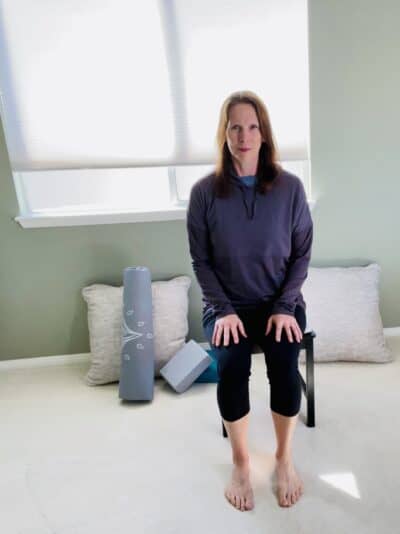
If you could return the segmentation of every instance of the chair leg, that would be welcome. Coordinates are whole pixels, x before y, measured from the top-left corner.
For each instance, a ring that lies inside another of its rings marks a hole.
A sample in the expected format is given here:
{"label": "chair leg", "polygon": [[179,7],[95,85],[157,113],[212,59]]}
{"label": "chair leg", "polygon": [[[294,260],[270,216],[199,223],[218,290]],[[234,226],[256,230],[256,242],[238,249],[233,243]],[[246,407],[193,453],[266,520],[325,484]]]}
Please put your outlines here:
{"label": "chair leg", "polygon": [[226,429],[224,425],[223,419],[222,421],[222,429],[223,437],[227,438],[228,436]]}
{"label": "chair leg", "polygon": [[314,383],[314,355],[313,338],[310,338],[307,343],[306,348],[306,377],[307,389],[306,393],[307,405],[307,426],[311,427],[315,427],[315,406]]}

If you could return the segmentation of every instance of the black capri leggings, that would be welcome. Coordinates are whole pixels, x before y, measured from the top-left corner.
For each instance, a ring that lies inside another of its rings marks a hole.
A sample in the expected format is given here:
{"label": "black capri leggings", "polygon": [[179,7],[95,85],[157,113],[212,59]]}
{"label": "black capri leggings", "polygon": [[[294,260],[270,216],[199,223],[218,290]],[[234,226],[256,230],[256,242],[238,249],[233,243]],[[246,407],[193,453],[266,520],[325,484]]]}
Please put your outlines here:
{"label": "black capri leggings", "polygon": [[[265,333],[267,322],[271,314],[271,306],[264,304],[259,307],[247,310],[240,310],[236,312],[243,323],[247,339],[238,331],[239,343],[235,344],[230,333],[228,346],[223,346],[223,334],[219,346],[211,345],[216,317],[210,312],[203,314],[203,330],[210,345],[216,355],[219,378],[217,386],[217,401],[222,418],[230,422],[240,419],[250,411],[249,392],[249,380],[251,373],[251,356],[255,344],[259,345],[264,352],[266,365],[267,376],[270,386],[270,407],[274,412],[287,416],[294,416],[299,412],[301,400],[301,384],[298,369],[298,360],[300,345],[293,336],[293,342],[289,342],[286,332],[282,330],[280,343],[275,341],[275,326],[266,337]],[[295,317],[303,334],[306,326],[306,317],[304,309],[300,306],[296,306]]]}

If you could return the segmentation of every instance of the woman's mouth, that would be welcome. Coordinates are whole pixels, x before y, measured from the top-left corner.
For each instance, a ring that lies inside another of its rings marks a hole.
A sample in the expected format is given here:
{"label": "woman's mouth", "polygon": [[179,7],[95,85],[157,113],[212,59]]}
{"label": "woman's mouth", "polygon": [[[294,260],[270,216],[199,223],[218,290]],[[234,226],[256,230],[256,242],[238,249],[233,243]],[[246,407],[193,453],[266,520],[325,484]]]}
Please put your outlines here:
{"label": "woman's mouth", "polygon": [[244,152],[246,152],[250,150],[250,148],[239,148],[239,151]]}

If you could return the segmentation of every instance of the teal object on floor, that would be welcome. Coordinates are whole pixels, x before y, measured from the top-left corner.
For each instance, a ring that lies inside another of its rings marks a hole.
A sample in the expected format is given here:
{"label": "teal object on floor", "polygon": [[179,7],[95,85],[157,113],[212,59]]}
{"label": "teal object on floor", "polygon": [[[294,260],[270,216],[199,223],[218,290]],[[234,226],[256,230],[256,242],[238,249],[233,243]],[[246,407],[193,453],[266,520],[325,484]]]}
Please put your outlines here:
{"label": "teal object on floor", "polygon": [[213,360],[211,364],[199,376],[195,381],[199,383],[217,383],[219,379],[217,367],[217,361],[212,349],[206,351]]}

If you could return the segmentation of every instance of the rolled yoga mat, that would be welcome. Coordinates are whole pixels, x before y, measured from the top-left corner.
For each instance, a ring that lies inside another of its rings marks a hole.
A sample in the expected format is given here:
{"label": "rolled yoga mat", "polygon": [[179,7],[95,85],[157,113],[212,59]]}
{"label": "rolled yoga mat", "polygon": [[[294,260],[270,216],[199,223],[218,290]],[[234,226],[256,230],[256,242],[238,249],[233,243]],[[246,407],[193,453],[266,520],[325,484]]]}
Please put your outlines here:
{"label": "rolled yoga mat", "polygon": [[151,274],[147,267],[136,266],[123,269],[123,326],[121,356],[121,363],[119,387],[119,398],[126,400],[153,400],[155,365],[153,334],[152,301]]}

